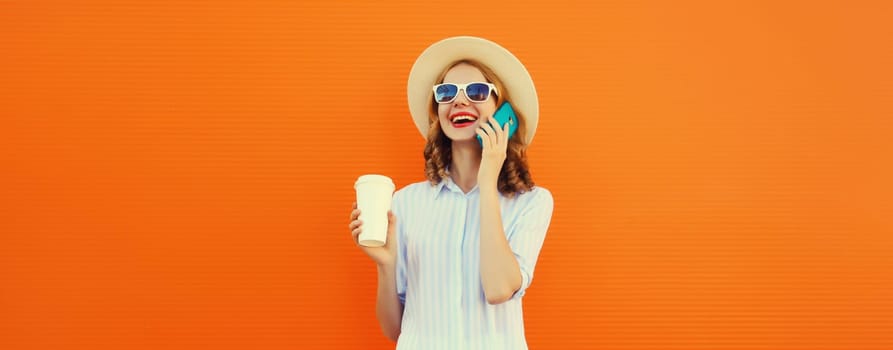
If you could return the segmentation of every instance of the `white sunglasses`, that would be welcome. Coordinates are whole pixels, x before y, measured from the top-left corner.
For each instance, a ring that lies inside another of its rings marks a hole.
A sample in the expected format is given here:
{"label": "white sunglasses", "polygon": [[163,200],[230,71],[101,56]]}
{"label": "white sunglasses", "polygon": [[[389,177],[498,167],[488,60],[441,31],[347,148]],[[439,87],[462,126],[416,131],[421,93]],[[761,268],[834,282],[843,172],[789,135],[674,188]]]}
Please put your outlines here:
{"label": "white sunglasses", "polygon": [[451,103],[457,98],[460,90],[463,91],[467,99],[472,102],[479,103],[486,102],[492,93],[498,95],[498,93],[495,85],[491,83],[481,82],[473,82],[465,84],[445,83],[435,85],[433,88],[435,101],[441,104]]}

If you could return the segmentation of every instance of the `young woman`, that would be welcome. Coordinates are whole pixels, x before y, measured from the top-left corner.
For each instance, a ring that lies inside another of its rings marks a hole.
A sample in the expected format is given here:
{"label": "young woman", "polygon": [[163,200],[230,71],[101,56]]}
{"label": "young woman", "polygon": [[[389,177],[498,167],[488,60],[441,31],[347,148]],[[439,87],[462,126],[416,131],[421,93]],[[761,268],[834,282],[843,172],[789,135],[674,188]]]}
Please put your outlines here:
{"label": "young woman", "polygon": [[[526,349],[521,299],[532,280],[534,268],[551,219],[554,201],[548,190],[534,185],[527,164],[525,149],[532,139],[538,120],[538,102],[533,82],[521,62],[511,53],[495,43],[477,37],[452,37],[434,44],[417,59],[410,74],[408,89],[410,111],[418,128],[428,140],[424,151],[427,181],[408,185],[395,193],[389,218],[387,245],[380,247],[359,246],[378,266],[377,317],[386,336],[397,341],[397,349]],[[491,116],[507,100],[518,115],[518,128],[514,135],[508,137],[510,125],[500,126]],[[355,243],[362,228],[355,202],[349,225]]]}

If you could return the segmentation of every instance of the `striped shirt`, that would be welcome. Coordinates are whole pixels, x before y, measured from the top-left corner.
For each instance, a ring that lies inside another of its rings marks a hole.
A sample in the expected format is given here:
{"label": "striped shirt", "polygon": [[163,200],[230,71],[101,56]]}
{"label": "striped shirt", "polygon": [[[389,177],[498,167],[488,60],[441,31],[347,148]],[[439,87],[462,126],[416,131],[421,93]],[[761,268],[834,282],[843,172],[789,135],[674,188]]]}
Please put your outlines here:
{"label": "striped shirt", "polygon": [[521,287],[509,301],[491,306],[486,300],[480,277],[480,197],[477,185],[466,194],[448,178],[433,186],[427,181],[409,185],[394,193],[392,209],[397,218],[397,245],[396,282],[398,297],[404,304],[401,332],[397,344],[397,350],[412,349],[527,349],[522,312],[522,298],[533,277],[533,271],[549,225],[553,209],[553,199],[549,191],[540,186],[510,199],[500,195],[501,216],[507,240],[519,264],[522,277]]}

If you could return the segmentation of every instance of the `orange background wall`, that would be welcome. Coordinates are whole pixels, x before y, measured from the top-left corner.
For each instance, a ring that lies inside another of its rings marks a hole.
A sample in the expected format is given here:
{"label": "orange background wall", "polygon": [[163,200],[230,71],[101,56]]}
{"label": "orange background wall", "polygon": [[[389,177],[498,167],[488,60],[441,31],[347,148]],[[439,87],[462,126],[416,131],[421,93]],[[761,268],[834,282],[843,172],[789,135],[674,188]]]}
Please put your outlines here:
{"label": "orange background wall", "polygon": [[427,45],[447,36],[469,34],[487,37],[509,48],[528,66],[540,93],[542,120],[529,154],[535,181],[554,192],[556,210],[532,286],[524,300],[528,341],[536,349],[893,349],[893,165],[893,69],[893,6],[888,2],[684,2],[610,1],[442,2],[274,1],[98,2],[0,1],[0,349],[178,349],[393,348],[379,332],[374,315],[375,268],[351,242],[347,227],[355,177],[366,172],[390,174],[400,187],[422,179],[422,139],[410,121],[405,99],[406,78],[413,60]]}

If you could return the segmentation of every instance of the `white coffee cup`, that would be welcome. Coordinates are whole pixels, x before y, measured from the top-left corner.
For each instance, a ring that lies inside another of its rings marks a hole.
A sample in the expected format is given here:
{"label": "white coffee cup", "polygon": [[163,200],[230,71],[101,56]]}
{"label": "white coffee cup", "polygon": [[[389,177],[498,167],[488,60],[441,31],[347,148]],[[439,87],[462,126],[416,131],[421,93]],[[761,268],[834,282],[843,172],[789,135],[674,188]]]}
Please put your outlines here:
{"label": "white coffee cup", "polygon": [[356,191],[357,201],[357,205],[361,212],[359,218],[363,222],[362,227],[362,231],[358,238],[358,244],[370,247],[380,247],[386,244],[387,239],[388,219],[387,213],[391,208],[391,202],[395,188],[393,181],[389,177],[382,175],[370,174],[360,176],[354,186]]}

